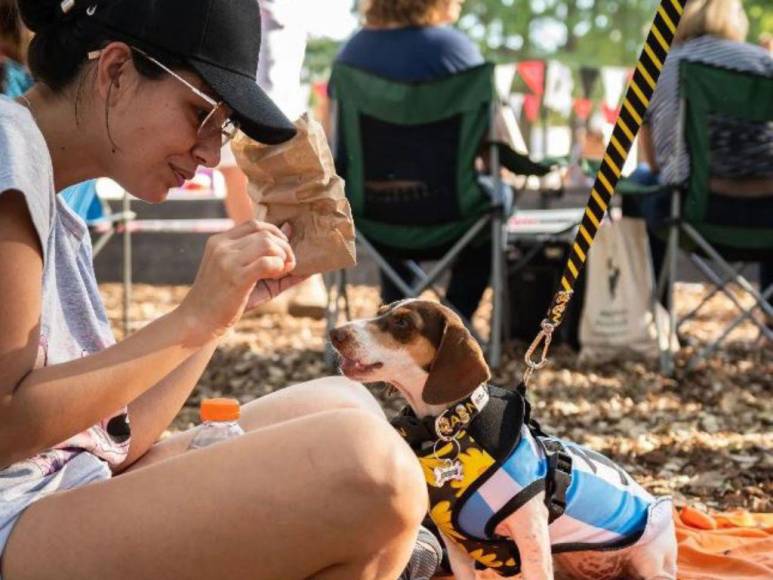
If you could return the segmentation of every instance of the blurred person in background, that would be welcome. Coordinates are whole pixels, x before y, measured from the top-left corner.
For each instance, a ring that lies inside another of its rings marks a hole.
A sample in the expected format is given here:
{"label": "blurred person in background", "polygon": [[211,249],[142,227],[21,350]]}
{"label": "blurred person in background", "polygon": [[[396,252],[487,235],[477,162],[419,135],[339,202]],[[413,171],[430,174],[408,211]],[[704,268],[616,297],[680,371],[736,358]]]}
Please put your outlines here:
{"label": "blurred person in background", "polygon": [[[259,0],[261,15],[261,42],[257,78],[257,83],[272,99],[290,120],[297,119],[306,109],[306,103],[302,102],[301,74],[308,37],[308,23],[303,4],[309,0]],[[237,224],[254,217],[252,203],[247,193],[247,178],[237,165],[229,144],[221,151],[221,160],[218,170],[224,175],[227,191],[225,203],[228,214]]]}
{"label": "blurred person in background", "polygon": [[[773,77],[773,59],[766,49],[746,42],[749,22],[740,0],[691,0],[686,7],[675,36],[674,46],[667,58],[640,132],[640,145],[644,162],[631,178],[646,185],[684,183],[689,175],[689,154],[683,146],[681,155],[677,155],[677,142],[684,136],[677,133],[679,102],[679,64],[683,60]],[[773,197],[773,123],[755,123],[722,117],[709,126],[711,169],[710,189],[723,215],[741,225],[762,219],[770,223],[770,212],[765,215],[757,210],[751,210],[745,200]],[[627,198],[625,213],[640,213],[648,223],[655,273],[659,272],[665,256],[665,243],[658,239],[654,231],[670,213],[670,194],[643,196],[640,201]],[[773,261],[761,263],[761,287],[765,288],[773,282]]]}
{"label": "blurred person in background", "polygon": [[759,45],[773,55],[773,34],[767,33],[762,33],[759,38]]}
{"label": "blurred person in background", "polygon": [[19,14],[15,0],[0,0],[0,93],[9,97],[14,98],[22,94],[32,86],[32,79],[26,67],[26,61],[27,47],[31,38],[31,33],[24,25]]}
{"label": "blurred person in background", "polygon": [[[424,82],[442,78],[482,64],[484,60],[477,46],[464,33],[453,27],[460,16],[463,0],[365,0],[361,7],[365,23],[346,43],[336,57],[336,61],[394,81],[403,82]],[[471,244],[461,252],[453,267],[446,297],[469,321],[472,317],[488,284],[491,266],[489,244]],[[404,297],[398,287],[381,271],[381,300],[386,304]],[[402,279],[410,280],[413,275],[403,259],[386,258]]]}
{"label": "blurred person in background", "polygon": [[459,18],[464,0],[364,0],[361,6],[365,24],[346,43],[337,56],[336,61],[397,81],[416,82],[435,80],[483,64],[484,60],[477,46],[464,33],[453,27]]}
{"label": "blurred person in background", "polygon": [[[308,36],[308,19],[304,4],[312,0],[260,0],[261,22],[261,40],[257,79],[258,84],[272,99],[289,119],[295,120],[306,111],[307,107],[301,85],[301,76]],[[237,164],[230,146],[226,145],[221,152],[221,162],[217,168],[224,177],[226,188],[225,208],[228,215],[237,224],[254,218],[254,208],[247,191],[247,178]],[[286,307],[292,315],[323,318],[327,302],[327,295],[321,275],[311,277],[286,294],[284,300],[264,306],[269,310]]]}

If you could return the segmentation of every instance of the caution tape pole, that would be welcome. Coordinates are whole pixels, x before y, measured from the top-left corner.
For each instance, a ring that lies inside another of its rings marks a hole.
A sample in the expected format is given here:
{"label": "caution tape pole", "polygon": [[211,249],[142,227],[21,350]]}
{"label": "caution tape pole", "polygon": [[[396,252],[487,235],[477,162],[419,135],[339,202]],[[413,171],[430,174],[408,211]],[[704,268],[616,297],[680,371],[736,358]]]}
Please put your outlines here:
{"label": "caution tape pole", "polygon": [[[526,384],[534,371],[545,366],[553,331],[560,325],[573,292],[574,287],[587,258],[588,252],[603,219],[636,135],[639,130],[670,48],[687,0],[662,0],[626,91],[624,101],[588,200],[582,220],[561,278],[561,286],[554,296],[546,317],[541,323],[541,329],[525,354],[526,369],[523,380]],[[541,346],[540,361],[533,360],[533,355]]]}

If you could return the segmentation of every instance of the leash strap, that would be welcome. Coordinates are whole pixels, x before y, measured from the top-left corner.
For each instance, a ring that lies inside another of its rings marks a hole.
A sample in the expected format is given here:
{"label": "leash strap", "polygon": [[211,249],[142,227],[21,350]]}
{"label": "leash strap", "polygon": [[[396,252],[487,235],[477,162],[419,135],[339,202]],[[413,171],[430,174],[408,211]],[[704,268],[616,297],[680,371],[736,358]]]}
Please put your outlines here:
{"label": "leash strap", "polygon": [[[606,212],[635,137],[638,132],[670,48],[687,0],[661,0],[632,77],[628,85],[620,112],[602,162],[595,179],[578,232],[561,278],[561,286],[554,296],[546,317],[541,323],[541,328],[525,355],[526,370],[523,379],[526,384],[533,372],[545,366],[553,332],[561,323],[576,282],[585,263],[588,252]],[[536,361],[532,357],[541,346],[540,359]]]}

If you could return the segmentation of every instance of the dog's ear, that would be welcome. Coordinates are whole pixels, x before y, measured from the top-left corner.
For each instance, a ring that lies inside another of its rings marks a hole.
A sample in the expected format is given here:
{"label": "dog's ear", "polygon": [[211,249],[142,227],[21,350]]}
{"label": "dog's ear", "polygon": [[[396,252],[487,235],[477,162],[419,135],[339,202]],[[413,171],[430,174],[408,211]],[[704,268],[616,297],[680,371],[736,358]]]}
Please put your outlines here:
{"label": "dog's ear", "polygon": [[434,359],[431,365],[429,375],[422,394],[424,402],[435,405],[450,403],[462,398],[470,393],[477,387],[490,379],[490,371],[479,345],[461,322],[447,320],[441,341]]}

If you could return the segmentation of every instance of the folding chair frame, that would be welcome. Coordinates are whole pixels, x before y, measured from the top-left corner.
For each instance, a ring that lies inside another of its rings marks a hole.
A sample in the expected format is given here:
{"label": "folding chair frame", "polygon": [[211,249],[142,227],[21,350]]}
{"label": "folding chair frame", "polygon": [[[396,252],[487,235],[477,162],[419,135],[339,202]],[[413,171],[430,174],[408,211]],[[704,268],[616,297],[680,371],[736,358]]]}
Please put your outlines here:
{"label": "folding chair frame", "polygon": [[[368,240],[358,232],[357,242],[375,261],[381,271],[408,297],[417,297],[427,289],[433,290],[443,304],[459,312],[433,285],[451,266],[458,256],[487,225],[491,223],[491,250],[492,268],[491,272],[492,304],[489,341],[485,341],[474,329],[472,322],[460,314],[466,325],[476,339],[484,346],[490,366],[496,368],[500,365],[502,353],[503,319],[502,312],[506,290],[505,263],[506,238],[504,230],[506,214],[509,210],[512,200],[511,191],[501,180],[500,171],[499,149],[493,138],[495,103],[490,104],[489,128],[491,136],[490,155],[490,169],[492,185],[478,184],[490,195],[492,203],[488,212],[477,219],[474,223],[433,266],[427,273],[415,261],[408,261],[409,267],[419,280],[413,286],[401,278]],[[333,281],[327,281],[328,299],[327,330],[331,329],[337,324],[342,311],[348,321],[351,315],[346,287],[346,271],[339,271],[333,274]],[[332,364],[334,357],[332,351],[327,347],[325,357],[328,364]],[[337,116],[333,109],[333,120]],[[335,126],[331,133],[336,134]],[[343,299],[343,311],[340,304]]]}
{"label": "folding chair frame", "polygon": [[[769,317],[773,317],[773,310],[770,299],[773,294],[773,286],[756,290],[737,268],[733,268],[693,225],[685,219],[682,202],[683,190],[680,186],[672,190],[671,203],[671,217],[669,222],[665,266],[660,274],[656,290],[652,297],[653,309],[657,299],[667,282],[666,302],[669,313],[669,337],[673,336],[685,321],[694,317],[711,296],[721,291],[731,300],[741,313],[718,337],[695,353],[688,362],[688,369],[694,368],[698,362],[716,350],[719,346],[735,328],[747,319],[752,321],[767,340],[773,340],[773,333],[765,323],[754,318],[753,314],[755,309],[759,308]],[[681,319],[677,320],[674,304],[674,285],[677,274],[677,259],[680,248],[680,234],[707,256],[721,275],[712,269],[708,262],[693,252],[690,252],[691,259],[705,277],[714,284],[715,288],[708,297]],[[676,157],[683,155],[687,133],[686,129],[687,99],[683,93],[680,97],[677,122],[677,133],[680,137],[676,143]],[[755,304],[749,308],[744,308],[732,293],[727,288],[727,282],[732,282],[755,299]],[[672,375],[674,370],[673,356],[669,348],[660,352],[661,369],[665,374]],[[680,72],[680,87],[684,81],[688,73],[684,63]],[[670,341],[658,341],[663,345]]]}
{"label": "folding chair frame", "polygon": [[[685,322],[695,317],[711,296],[721,291],[742,312],[717,338],[693,354],[687,364],[687,369],[693,369],[699,361],[712,354],[737,326],[748,319],[756,325],[761,335],[768,340],[773,340],[773,333],[764,322],[753,318],[755,309],[760,308],[769,317],[773,317],[773,310],[770,299],[773,294],[773,284],[764,289],[756,290],[745,277],[716,251],[694,227],[682,220],[681,213],[681,192],[677,188],[672,195],[671,225],[669,227],[665,265],[659,276],[657,288],[662,289],[667,283],[666,294],[666,304],[669,314],[668,336],[674,336]],[[677,260],[680,249],[680,233],[684,235],[707,255],[714,265],[725,277],[720,277],[701,257],[691,253],[690,258],[699,270],[715,287],[708,297],[684,316],[678,319],[675,311],[674,286],[678,270]],[[748,308],[743,307],[732,292],[727,289],[728,282],[732,282],[755,299],[755,304]],[[667,375],[672,375],[674,371],[673,357],[669,348],[660,351],[661,370]],[[660,292],[653,293],[653,308]],[[668,344],[668,341],[659,341],[660,344]]]}

